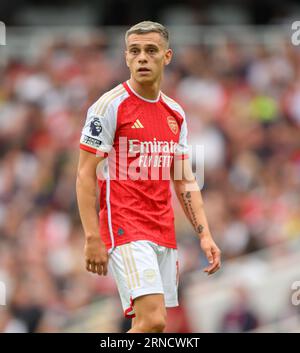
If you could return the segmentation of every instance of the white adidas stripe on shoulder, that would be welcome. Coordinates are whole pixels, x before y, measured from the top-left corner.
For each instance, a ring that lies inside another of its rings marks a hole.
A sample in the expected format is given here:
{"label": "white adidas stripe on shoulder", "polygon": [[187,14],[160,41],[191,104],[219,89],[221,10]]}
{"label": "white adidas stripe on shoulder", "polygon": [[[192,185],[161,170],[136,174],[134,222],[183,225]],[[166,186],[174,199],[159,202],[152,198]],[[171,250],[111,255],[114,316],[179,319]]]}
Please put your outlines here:
{"label": "white adidas stripe on shoulder", "polygon": [[95,115],[103,116],[105,113],[111,102],[122,95],[127,92],[123,85],[119,83],[119,85],[102,95],[93,105],[93,110]]}

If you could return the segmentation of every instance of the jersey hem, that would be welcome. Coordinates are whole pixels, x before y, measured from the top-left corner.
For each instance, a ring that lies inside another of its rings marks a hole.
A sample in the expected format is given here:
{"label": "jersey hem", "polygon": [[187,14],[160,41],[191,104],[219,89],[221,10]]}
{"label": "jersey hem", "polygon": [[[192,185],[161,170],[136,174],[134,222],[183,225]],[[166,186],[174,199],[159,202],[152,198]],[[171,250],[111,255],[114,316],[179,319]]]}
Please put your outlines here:
{"label": "jersey hem", "polygon": [[126,244],[132,242],[142,240],[150,241],[154,243],[159,246],[163,246],[167,248],[177,249],[177,244],[175,243],[166,242],[162,241],[158,241],[154,239],[152,239],[148,237],[138,237],[129,239],[124,239],[121,241],[116,241],[116,238],[115,240],[115,244],[113,248],[110,242],[107,250],[109,251],[118,246]]}
{"label": "jersey hem", "polygon": [[81,143],[80,144],[80,149],[84,150],[97,155],[99,157],[107,157],[108,155],[108,153],[106,152],[102,152],[101,150],[93,148],[89,146],[85,145]]}
{"label": "jersey hem", "polygon": [[97,152],[97,150],[96,149],[80,143],[80,149],[96,154]]}

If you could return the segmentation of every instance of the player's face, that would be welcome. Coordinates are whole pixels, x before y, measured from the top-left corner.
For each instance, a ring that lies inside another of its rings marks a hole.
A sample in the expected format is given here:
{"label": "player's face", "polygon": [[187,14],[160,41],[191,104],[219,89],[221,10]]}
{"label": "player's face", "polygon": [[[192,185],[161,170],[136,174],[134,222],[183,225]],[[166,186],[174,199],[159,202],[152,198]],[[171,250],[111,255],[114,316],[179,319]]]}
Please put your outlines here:
{"label": "player's face", "polygon": [[172,54],[172,50],[167,48],[166,43],[161,35],[155,32],[143,34],[131,34],[127,39],[126,62],[130,70],[132,76],[138,83],[152,83],[160,79],[165,65],[168,65],[171,60]]}

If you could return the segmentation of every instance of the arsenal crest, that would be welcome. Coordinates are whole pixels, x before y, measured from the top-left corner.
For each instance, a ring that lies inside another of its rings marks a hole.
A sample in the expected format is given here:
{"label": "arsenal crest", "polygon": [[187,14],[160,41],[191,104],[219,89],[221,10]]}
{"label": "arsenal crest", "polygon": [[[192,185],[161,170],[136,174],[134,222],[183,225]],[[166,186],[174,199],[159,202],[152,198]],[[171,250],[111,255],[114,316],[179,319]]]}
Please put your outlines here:
{"label": "arsenal crest", "polygon": [[168,124],[172,132],[176,135],[178,132],[179,128],[177,122],[175,118],[171,116],[168,116],[167,119]]}

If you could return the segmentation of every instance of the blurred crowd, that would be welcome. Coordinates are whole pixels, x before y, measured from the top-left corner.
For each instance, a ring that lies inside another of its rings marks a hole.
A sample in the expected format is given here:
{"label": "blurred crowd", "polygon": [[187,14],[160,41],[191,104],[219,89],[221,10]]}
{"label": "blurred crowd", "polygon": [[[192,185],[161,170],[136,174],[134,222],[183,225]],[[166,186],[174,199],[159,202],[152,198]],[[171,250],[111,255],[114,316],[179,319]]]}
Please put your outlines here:
{"label": "blurred crowd", "polygon": [[[30,61],[11,58],[4,67],[0,67],[0,278],[7,286],[7,306],[0,306],[0,332],[56,332],[62,330],[75,311],[102,297],[118,294],[113,278],[100,278],[85,271],[83,251],[84,237],[76,205],[75,184],[80,135],[88,107],[106,91],[129,77],[121,48],[117,55],[112,51],[106,37],[101,34],[86,41],[70,42],[60,39],[41,49],[39,57]],[[245,46],[228,41],[218,46],[189,46],[176,48],[173,63],[166,69],[163,91],[181,104],[186,112],[189,131],[188,141],[192,145],[200,144],[204,146],[205,160],[205,174],[203,192],[205,207],[212,233],[222,251],[223,260],[234,258],[300,236],[300,51],[288,43],[280,42],[276,46],[258,45]],[[185,274],[204,266],[205,260],[199,246],[199,242],[183,214],[178,203],[174,200],[181,277],[184,282]],[[188,317],[184,323],[176,328],[170,326],[170,331],[188,331]],[[220,326],[233,319],[229,315]],[[184,317],[181,311],[177,316],[175,308],[174,317]]]}

